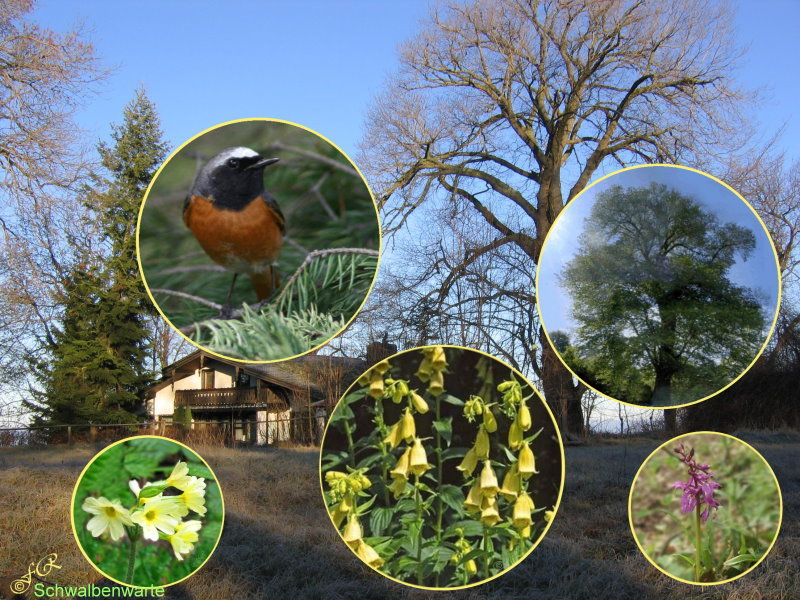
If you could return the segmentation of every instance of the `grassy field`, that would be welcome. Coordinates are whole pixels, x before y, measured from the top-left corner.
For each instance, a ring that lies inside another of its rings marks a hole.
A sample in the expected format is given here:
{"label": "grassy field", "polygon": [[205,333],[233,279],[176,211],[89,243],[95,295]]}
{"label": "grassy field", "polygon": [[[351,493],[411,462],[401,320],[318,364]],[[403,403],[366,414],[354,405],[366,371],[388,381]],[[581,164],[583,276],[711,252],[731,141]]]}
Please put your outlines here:
{"label": "grassy field", "polygon": [[[769,556],[751,573],[732,583],[702,589],[673,581],[652,567],[639,553],[629,530],[626,507],[629,485],[642,460],[659,444],[653,440],[614,442],[567,448],[567,481],[563,502],[553,526],[542,544],[513,571],[482,586],[452,593],[412,589],[389,581],[362,565],[338,538],[325,513],[319,493],[316,450],[304,449],[237,450],[214,448],[197,448],[216,472],[225,497],[226,521],[220,544],[212,558],[196,576],[169,589],[166,597],[191,600],[271,598],[338,599],[421,598],[598,599],[671,599],[794,600],[800,596],[800,434],[764,434],[740,434],[741,438],[755,446],[774,467],[784,497],[784,520],[778,540]],[[28,563],[54,551],[63,568],[48,579],[63,585],[97,583],[101,578],[82,557],[71,534],[68,508],[74,481],[96,448],[0,449],[0,597],[8,593],[8,581],[23,574]]]}

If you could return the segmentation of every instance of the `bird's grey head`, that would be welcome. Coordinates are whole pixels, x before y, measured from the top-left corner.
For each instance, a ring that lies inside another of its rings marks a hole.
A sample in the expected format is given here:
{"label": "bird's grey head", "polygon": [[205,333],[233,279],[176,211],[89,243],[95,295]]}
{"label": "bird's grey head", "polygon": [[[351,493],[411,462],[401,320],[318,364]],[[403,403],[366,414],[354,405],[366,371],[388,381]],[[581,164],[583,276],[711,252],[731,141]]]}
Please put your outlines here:
{"label": "bird's grey head", "polygon": [[209,160],[200,171],[192,186],[190,194],[202,196],[211,199],[217,207],[240,210],[263,193],[263,171],[265,167],[278,162],[278,158],[266,159],[252,149],[244,147],[234,147],[225,149]]}

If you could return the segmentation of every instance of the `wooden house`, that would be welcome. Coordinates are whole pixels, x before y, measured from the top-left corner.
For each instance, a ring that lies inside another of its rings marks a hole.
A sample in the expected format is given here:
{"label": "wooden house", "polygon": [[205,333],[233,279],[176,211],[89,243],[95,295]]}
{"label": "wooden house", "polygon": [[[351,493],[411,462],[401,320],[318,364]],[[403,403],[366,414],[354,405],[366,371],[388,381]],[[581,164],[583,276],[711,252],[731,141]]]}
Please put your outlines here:
{"label": "wooden house", "polygon": [[198,349],[166,367],[161,380],[145,393],[147,415],[157,423],[166,424],[181,422],[193,429],[209,428],[224,434],[225,439],[237,443],[261,445],[290,440],[306,443],[319,443],[327,415],[347,388],[366,368],[365,360],[351,358],[311,355],[276,363],[252,364],[219,357]]}

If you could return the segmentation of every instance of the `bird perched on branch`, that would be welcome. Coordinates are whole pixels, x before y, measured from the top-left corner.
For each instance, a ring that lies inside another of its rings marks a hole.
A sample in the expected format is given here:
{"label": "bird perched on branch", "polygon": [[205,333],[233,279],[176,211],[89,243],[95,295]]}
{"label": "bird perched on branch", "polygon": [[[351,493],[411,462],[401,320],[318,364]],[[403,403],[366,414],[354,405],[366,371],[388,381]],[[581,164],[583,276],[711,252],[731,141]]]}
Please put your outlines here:
{"label": "bird perched on branch", "polygon": [[183,219],[207,254],[216,262],[235,274],[226,301],[227,307],[239,272],[250,276],[259,301],[269,298],[280,283],[274,266],[281,250],[286,222],[277,203],[263,186],[263,172],[266,167],[278,162],[279,158],[265,158],[253,150],[245,147],[227,148],[209,160],[199,172],[184,203]]}

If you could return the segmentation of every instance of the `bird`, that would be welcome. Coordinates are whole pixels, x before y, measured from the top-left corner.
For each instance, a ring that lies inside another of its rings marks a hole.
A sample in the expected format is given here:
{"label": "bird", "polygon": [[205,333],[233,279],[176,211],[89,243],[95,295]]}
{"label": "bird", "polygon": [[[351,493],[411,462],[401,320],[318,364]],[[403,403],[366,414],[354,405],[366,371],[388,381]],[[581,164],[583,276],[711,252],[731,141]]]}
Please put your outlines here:
{"label": "bird", "polygon": [[230,308],[230,300],[238,273],[247,274],[251,279],[258,301],[268,300],[280,283],[275,268],[283,243],[285,231],[285,219],[276,201],[263,185],[263,169],[278,162],[279,158],[266,158],[248,147],[231,147],[223,150],[207,161],[197,175],[184,202],[183,220],[209,257],[235,274],[224,306]]}

